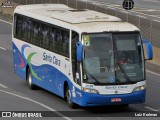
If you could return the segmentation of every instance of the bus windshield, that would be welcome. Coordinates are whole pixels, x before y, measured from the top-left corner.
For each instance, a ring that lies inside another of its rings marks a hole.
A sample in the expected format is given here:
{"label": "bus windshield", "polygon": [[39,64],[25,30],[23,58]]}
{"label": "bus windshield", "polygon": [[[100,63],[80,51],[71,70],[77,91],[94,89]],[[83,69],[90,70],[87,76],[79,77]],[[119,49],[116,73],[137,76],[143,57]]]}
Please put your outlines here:
{"label": "bus windshield", "polygon": [[84,46],[84,50],[83,69],[83,81],[84,83],[97,84],[130,84],[138,82],[144,80],[144,59],[142,45],[141,38],[139,32],[122,33],[118,32],[120,33],[105,33],[83,34],[82,37],[82,42]]}

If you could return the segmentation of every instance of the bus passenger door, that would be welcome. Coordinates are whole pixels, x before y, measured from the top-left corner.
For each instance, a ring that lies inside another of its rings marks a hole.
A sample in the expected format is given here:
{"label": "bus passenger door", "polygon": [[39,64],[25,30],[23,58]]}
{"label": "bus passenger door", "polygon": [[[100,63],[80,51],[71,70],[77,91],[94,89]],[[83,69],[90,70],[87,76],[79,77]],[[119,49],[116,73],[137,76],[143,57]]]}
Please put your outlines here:
{"label": "bus passenger door", "polygon": [[71,76],[74,83],[78,84],[74,86],[71,87],[73,88],[70,88],[72,93],[72,99],[71,97],[72,101],[73,101],[80,104],[81,102],[82,96],[80,88],[81,84],[81,69],[80,67],[81,63],[77,61],[76,46],[76,44],[79,40],[79,34],[76,32],[72,31],[72,35],[71,46],[71,52],[72,68],[72,76]]}
{"label": "bus passenger door", "polygon": [[73,78],[74,82],[78,84],[79,85],[81,85],[81,80],[80,76],[81,78],[80,68],[80,64],[81,63],[77,62],[76,55],[76,44],[79,40],[79,34],[73,31],[72,32],[72,38],[71,47],[71,51],[72,55],[71,53],[72,64],[72,68]]}

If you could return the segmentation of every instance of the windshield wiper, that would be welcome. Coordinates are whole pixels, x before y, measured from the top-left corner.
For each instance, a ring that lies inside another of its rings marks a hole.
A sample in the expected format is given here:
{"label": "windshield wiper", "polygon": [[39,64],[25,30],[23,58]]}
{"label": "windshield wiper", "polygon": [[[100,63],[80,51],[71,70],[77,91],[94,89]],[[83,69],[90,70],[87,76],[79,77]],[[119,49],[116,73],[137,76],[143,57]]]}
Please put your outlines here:
{"label": "windshield wiper", "polygon": [[88,75],[94,80],[98,83],[101,83],[92,75],[83,67],[82,66],[83,69],[87,74]]}
{"label": "windshield wiper", "polygon": [[132,83],[132,82],[127,74],[123,68],[121,64],[118,64],[123,76],[124,76],[124,77],[128,82]]}

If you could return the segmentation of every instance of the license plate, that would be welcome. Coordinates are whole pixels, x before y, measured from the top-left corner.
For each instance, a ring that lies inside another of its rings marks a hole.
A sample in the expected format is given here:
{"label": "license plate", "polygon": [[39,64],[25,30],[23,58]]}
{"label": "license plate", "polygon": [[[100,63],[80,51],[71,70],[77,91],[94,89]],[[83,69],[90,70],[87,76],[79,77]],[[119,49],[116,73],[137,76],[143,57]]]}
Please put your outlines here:
{"label": "license plate", "polygon": [[111,102],[121,102],[122,101],[121,98],[113,98],[112,97]]}

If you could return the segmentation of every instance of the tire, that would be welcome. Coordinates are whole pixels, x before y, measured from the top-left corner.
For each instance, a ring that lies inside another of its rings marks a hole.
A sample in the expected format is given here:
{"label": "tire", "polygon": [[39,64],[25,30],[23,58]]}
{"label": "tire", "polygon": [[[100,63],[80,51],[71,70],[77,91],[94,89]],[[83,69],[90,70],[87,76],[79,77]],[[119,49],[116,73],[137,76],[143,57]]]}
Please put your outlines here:
{"label": "tire", "polygon": [[127,108],[129,107],[129,104],[123,104],[122,107]]}
{"label": "tire", "polygon": [[35,90],[36,88],[36,87],[32,82],[32,76],[29,68],[27,71],[27,82],[28,86],[31,90]]}
{"label": "tire", "polygon": [[65,89],[65,94],[67,102],[70,108],[73,109],[76,107],[75,102],[74,104],[71,100],[71,95],[69,87],[67,85],[66,91]]}

